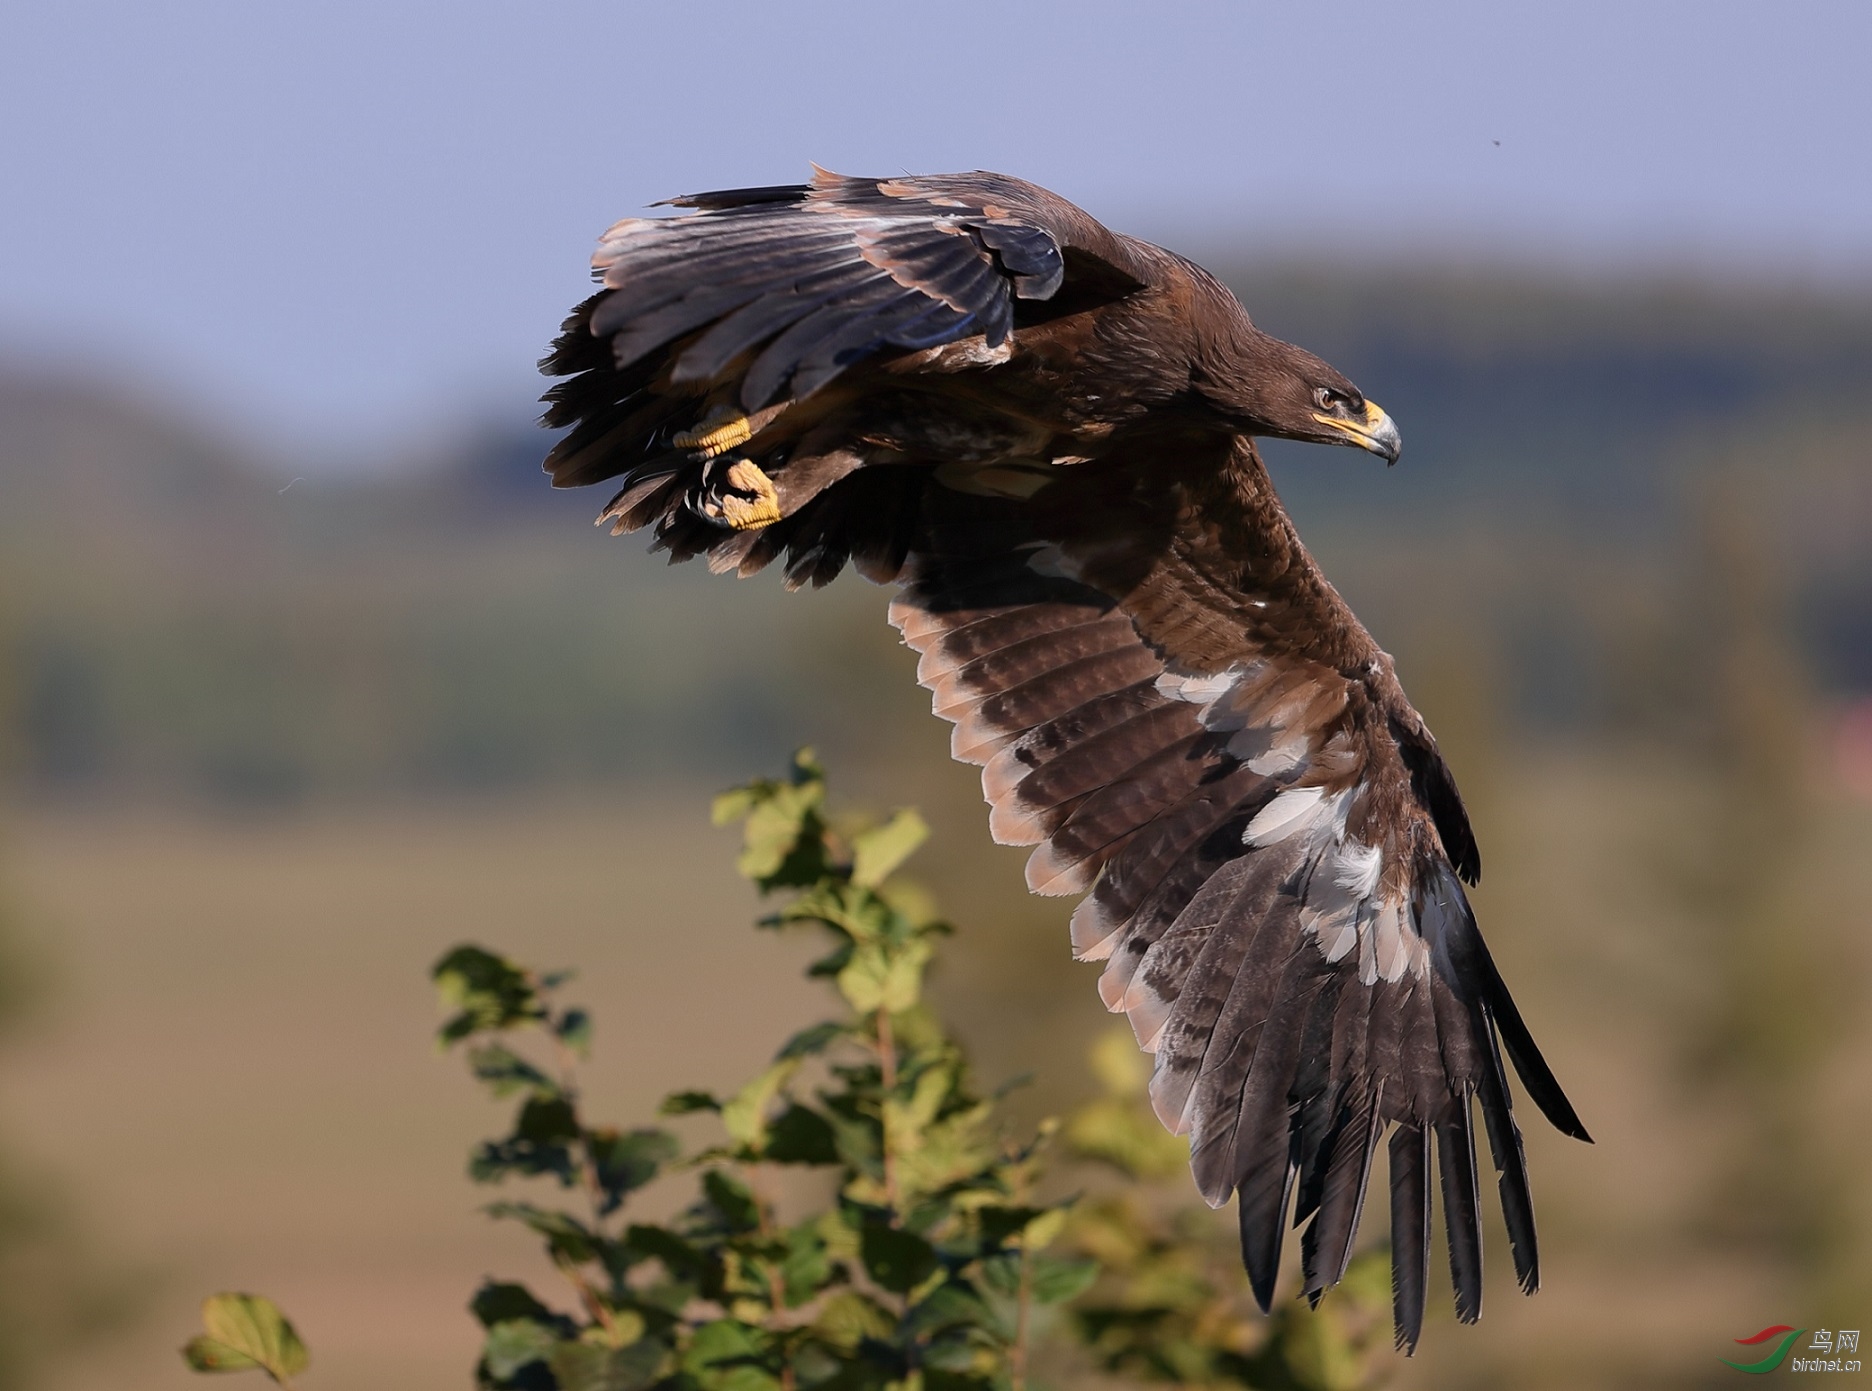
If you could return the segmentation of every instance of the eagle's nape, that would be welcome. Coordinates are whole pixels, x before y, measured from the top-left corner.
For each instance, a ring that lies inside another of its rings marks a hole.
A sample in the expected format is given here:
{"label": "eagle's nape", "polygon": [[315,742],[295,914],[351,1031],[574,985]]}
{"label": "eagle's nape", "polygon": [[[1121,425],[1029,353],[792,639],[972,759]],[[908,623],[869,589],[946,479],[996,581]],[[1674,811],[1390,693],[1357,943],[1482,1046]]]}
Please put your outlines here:
{"label": "eagle's nape", "polygon": [[1587,1138],[1488,956],[1462,889],[1481,863],[1456,783],[1382,653],[1308,557],[1270,486],[1251,438],[1264,433],[1398,454],[1395,425],[1339,374],[1311,355],[1259,333],[1220,283],[1171,253],[1116,235],[1046,191],[995,174],[856,180],[820,173],[812,184],[694,195],[686,215],[618,223],[594,259],[606,287],[575,311],[549,359],[548,424],[567,430],[546,463],[557,486],[619,480],[604,517],[618,532],[653,527],[656,547],[744,576],[779,561],[790,585],[826,583],[848,564],[900,590],[890,609],[961,760],[980,764],[996,840],[1034,846],[1027,877],[1035,892],[1085,895],[1071,922],[1075,954],[1105,963],[1099,993],[1157,1057],[1150,1096],[1164,1123],[1191,1136],[1193,1175],[1211,1204],[1237,1198],[1243,1258],[1258,1303],[1270,1307],[1288,1212],[1301,1232],[1302,1293],[1314,1300],[1344,1274],[1380,1140],[1387,1132],[1396,1337],[1413,1349],[1422,1329],[1435,1166],[1459,1318],[1481,1312],[1481,1216],[1473,1114],[1480,1111],[1521,1288],[1540,1283],[1531,1195],[1502,1049],[1534,1103],[1564,1134]]}

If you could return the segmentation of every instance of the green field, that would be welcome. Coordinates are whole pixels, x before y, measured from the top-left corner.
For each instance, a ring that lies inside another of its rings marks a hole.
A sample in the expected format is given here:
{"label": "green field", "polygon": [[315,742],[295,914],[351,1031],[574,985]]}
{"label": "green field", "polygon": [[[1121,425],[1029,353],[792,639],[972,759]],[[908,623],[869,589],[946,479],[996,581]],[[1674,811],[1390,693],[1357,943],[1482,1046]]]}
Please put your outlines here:
{"label": "green field", "polygon": [[[463,1303],[484,1273],[540,1274],[525,1240],[482,1219],[461,1168],[469,1144],[495,1128],[495,1112],[428,1040],[436,1014],[424,971],[441,950],[462,939],[506,946],[542,963],[576,963],[600,1026],[591,1083],[600,1113],[641,1120],[668,1089],[726,1085],[753,1071],[784,1033],[819,1016],[825,999],[798,976],[804,944],[749,932],[750,896],[728,870],[730,836],[707,829],[699,792],[674,788],[667,797],[501,801],[469,809],[412,809],[250,820],[147,814],[16,814],[8,824],[10,881],[38,932],[56,940],[60,1005],[10,1057],[3,1092],[16,1146],[57,1173],[99,1249],[145,1282],[145,1303],[127,1332],[64,1367],[51,1385],[73,1389],[191,1385],[175,1354],[201,1293],[225,1287],[266,1290],[291,1310],[315,1348],[317,1385],[408,1390],[463,1386],[478,1339]],[[1527,1013],[1599,1141],[1592,1149],[1559,1138],[1530,1116],[1527,1133],[1550,1252],[1546,1292],[1527,1302],[1496,1259],[1482,1326],[1463,1331],[1444,1312],[1400,1386],[1694,1386],[1727,1335],[1782,1317],[1820,1318],[1798,1265],[1765,1259],[1759,1246],[1710,1230],[1708,1198],[1739,1138],[1678,1064],[1684,1024],[1715,989],[1706,937],[1638,849],[1670,853],[1656,828],[1699,814],[1694,790],[1672,774],[1530,755],[1503,759],[1486,795],[1492,867],[1478,906]],[[1102,1026],[1088,967],[1073,967],[1056,928],[965,919],[944,978],[944,998],[982,1043],[986,1071],[1035,1051],[967,982],[1031,962],[1004,994],[1055,1012],[1054,1028],[1083,1039]],[[1804,1114],[1830,1163],[1850,1166],[1872,1140],[1872,1040],[1861,1009],[1804,1086]],[[1863,904],[1872,893],[1872,809],[1829,799],[1814,862],[1835,867],[1828,894]],[[1057,1041],[1041,1052],[1040,1100],[1068,1098],[1082,1085],[1073,1049]],[[1828,971],[1865,968],[1864,920],[1827,926]],[[1849,1205],[1827,1215],[1864,1263],[1866,1215],[1854,1184]]]}

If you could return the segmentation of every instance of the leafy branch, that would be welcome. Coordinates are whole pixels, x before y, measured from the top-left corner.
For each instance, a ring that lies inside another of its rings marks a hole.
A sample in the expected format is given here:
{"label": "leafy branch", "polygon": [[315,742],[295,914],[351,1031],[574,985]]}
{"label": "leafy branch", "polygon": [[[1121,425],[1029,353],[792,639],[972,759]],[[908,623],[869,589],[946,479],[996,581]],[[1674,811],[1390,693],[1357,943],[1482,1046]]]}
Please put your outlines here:
{"label": "leafy branch", "polygon": [[[1232,1243],[1209,1211],[1189,1201],[1185,1145],[1158,1127],[1144,1098],[1147,1067],[1124,1030],[1094,1054],[1103,1097],[1017,1141],[996,1124],[995,1099],[977,1093],[961,1049],[923,1002],[923,978],[948,928],[924,893],[897,873],[928,835],[914,811],[867,825],[828,813],[823,770],[804,752],[784,779],[754,781],[715,800],[715,822],[744,827],[739,871],[776,905],[761,927],[817,931],[827,947],[807,972],[835,986],[843,1012],[792,1035],[757,1076],[729,1096],[686,1090],[664,1099],[663,1116],[713,1115],[720,1135],[692,1153],[666,1128],[599,1126],[585,1114],[578,1079],[593,1033],[589,1014],[562,1001],[570,973],[537,971],[476,945],[455,947],[431,971],[447,1014],[437,1034],[494,1098],[514,1104],[510,1128],[472,1151],[468,1174],[478,1184],[533,1186],[485,1209],[540,1238],[571,1299],[557,1308],[521,1284],[489,1280],[470,1301],[485,1334],[475,1376],[483,1391],[1023,1391],[1045,1376],[1102,1372],[1146,1382],[1345,1391],[1377,1385],[1388,1340],[1387,1259],[1379,1252],[1356,1261],[1344,1287],[1316,1309],[1295,1302],[1270,1320],[1254,1314]],[[693,1202],[666,1221],[632,1220],[626,1210],[648,1184],[679,1173],[694,1184]],[[775,1174],[814,1171],[828,1180],[821,1209],[789,1218],[770,1195]],[[282,1382],[305,1365],[295,1334],[296,1361],[230,1361],[216,1366],[262,1366]],[[1062,1168],[1084,1196],[1062,1199]]]}

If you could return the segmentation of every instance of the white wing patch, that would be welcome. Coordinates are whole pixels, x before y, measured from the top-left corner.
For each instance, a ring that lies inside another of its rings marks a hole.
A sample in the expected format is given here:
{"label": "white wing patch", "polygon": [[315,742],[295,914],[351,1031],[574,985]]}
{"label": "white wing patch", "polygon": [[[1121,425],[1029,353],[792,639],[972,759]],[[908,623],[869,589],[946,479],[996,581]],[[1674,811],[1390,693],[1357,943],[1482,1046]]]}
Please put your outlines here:
{"label": "white wing patch", "polygon": [[[1430,954],[1405,890],[1383,887],[1384,852],[1381,847],[1363,843],[1345,833],[1343,812],[1328,822],[1318,810],[1328,801],[1343,799],[1349,804],[1354,788],[1316,803],[1307,834],[1313,842],[1299,885],[1301,925],[1329,962],[1340,962],[1356,952],[1359,978],[1364,985],[1401,980],[1407,971],[1420,977],[1428,968]],[[1307,789],[1295,789],[1276,798],[1269,811],[1283,799]],[[1282,827],[1281,838],[1292,832]]]}
{"label": "white wing patch", "polygon": [[1322,689],[1309,667],[1257,659],[1212,675],[1166,674],[1156,682],[1160,694],[1199,706],[1205,729],[1231,734],[1226,751],[1254,772],[1275,778],[1300,768],[1314,752],[1310,738],[1337,710],[1320,708]]}
{"label": "white wing patch", "polygon": [[1337,835],[1342,837],[1352,789],[1329,795],[1322,786],[1292,787],[1276,795],[1253,818],[1243,832],[1243,843],[1251,848],[1260,848],[1279,843],[1297,834],[1310,834],[1325,822],[1334,826]]}
{"label": "white wing patch", "polygon": [[[1428,950],[1405,889],[1381,892],[1384,850],[1347,835],[1347,820],[1361,789],[1355,785],[1334,793],[1314,785],[1287,787],[1260,809],[1243,831],[1243,844],[1251,851],[1302,838],[1309,846],[1299,885],[1302,926],[1330,963],[1355,956],[1363,984],[1400,980],[1407,971],[1420,975],[1428,968]],[[1155,683],[1160,694],[1199,706],[1205,728],[1230,735],[1227,750],[1251,770],[1274,778],[1303,771],[1316,751],[1310,741],[1327,722],[1319,705],[1320,688],[1304,668],[1257,659],[1211,675],[1167,673]],[[1114,1007],[1141,1004],[1127,988]],[[1081,956],[1109,953],[1111,946],[1102,941]]]}

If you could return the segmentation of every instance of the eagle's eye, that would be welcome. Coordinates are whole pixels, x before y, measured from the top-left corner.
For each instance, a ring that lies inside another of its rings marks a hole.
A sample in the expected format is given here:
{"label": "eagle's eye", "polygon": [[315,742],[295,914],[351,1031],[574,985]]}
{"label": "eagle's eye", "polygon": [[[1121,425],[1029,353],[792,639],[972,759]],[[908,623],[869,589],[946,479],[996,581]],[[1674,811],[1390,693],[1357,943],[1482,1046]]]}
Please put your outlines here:
{"label": "eagle's eye", "polygon": [[1341,393],[1329,387],[1320,387],[1315,390],[1315,398],[1321,410],[1330,411],[1347,403],[1347,398]]}

